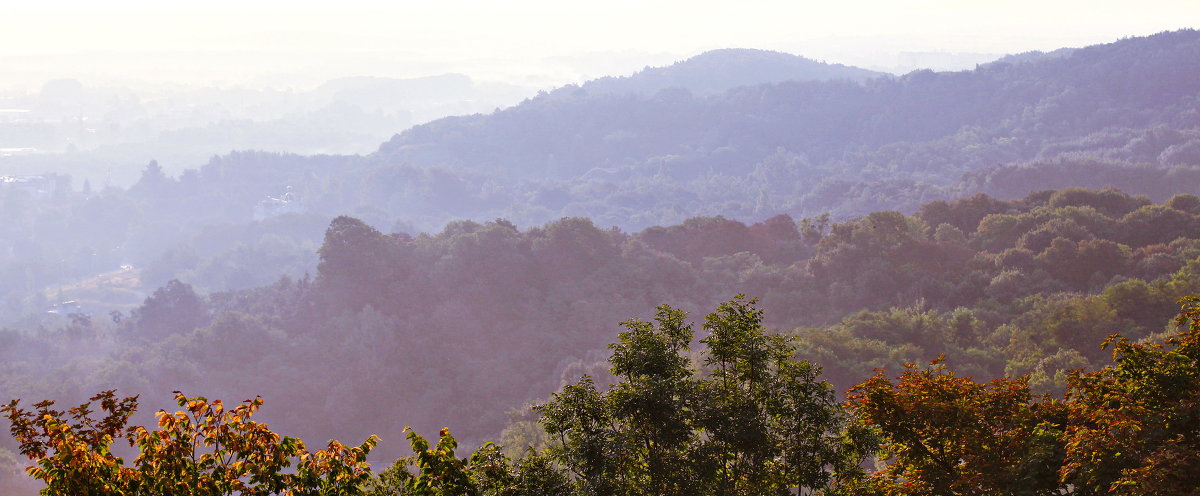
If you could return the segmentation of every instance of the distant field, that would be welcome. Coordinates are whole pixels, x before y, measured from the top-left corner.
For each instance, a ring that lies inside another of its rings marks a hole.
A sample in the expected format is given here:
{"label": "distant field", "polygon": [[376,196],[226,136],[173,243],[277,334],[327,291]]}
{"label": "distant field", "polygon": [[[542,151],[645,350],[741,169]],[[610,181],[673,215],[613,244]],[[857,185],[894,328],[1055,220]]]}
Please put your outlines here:
{"label": "distant field", "polygon": [[75,300],[81,309],[94,316],[105,315],[114,310],[127,312],[142,303],[146,295],[141,289],[141,270],[126,266],[125,268],[101,274],[69,284],[47,289],[44,294],[54,303]]}

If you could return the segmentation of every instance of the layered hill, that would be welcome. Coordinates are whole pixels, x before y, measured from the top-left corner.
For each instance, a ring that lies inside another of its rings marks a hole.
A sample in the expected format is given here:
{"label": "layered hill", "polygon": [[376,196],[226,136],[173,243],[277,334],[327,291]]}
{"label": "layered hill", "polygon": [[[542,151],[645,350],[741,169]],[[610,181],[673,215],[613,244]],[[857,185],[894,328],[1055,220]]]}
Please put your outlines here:
{"label": "layered hill", "polygon": [[338,216],[326,228],[315,275],[234,291],[205,294],[180,281],[168,282],[120,319],[74,317],[63,325],[34,331],[0,330],[0,392],[5,396],[77,398],[109,387],[158,399],[175,389],[243,399],[260,393],[275,406],[267,420],[284,432],[323,439],[380,435],[391,444],[383,458],[399,456],[406,425],[424,432],[448,426],[467,440],[493,439],[514,412],[588,373],[602,385],[610,380],[606,347],[627,318],[649,319],[662,303],[698,313],[741,292],[760,299],[767,325],[793,335],[801,358],[814,360],[840,391],[868,377],[873,368],[925,362],[943,353],[955,368],[978,379],[1028,375],[1037,391],[1062,391],[1067,370],[1105,365],[1110,355],[1095,344],[1116,330],[1134,339],[1154,339],[1175,312],[1175,299],[1200,292],[1200,197],[1180,194],[1161,204],[1113,190],[1084,190],[1075,188],[1006,201],[980,195],[958,201],[926,203],[915,216],[883,211],[842,223],[778,216],[753,225],[714,216],[635,232],[600,228],[587,219],[572,218],[525,230],[505,221],[453,223],[434,235],[384,234],[355,218]]}
{"label": "layered hill", "polygon": [[[1126,165],[1192,165],[1194,158],[1181,151],[1195,147],[1192,134],[1157,137],[1145,135],[1160,125],[1177,132],[1198,127],[1196,70],[1200,65],[1200,36],[1194,31],[1178,31],[1037,57],[1017,58],[958,73],[915,72],[899,78],[876,78],[863,81],[790,81],[739,87],[720,93],[663,85],[654,93],[645,92],[643,83],[690,71],[709,70],[709,80],[721,80],[720,54],[624,79],[604,80],[546,94],[493,114],[445,119],[407,130],[382,145],[374,158],[380,164],[407,164],[484,172],[504,184],[568,182],[565,202],[608,213],[615,223],[641,225],[647,222],[620,211],[621,201],[663,178],[684,186],[685,194],[665,193],[636,211],[659,210],[672,203],[694,214],[709,213],[702,205],[727,201],[708,192],[710,180],[736,188],[743,204],[736,215],[832,210],[858,214],[884,205],[858,205],[828,198],[821,185],[838,189],[880,182],[915,191],[900,206],[912,208],[924,197],[957,194],[963,175],[997,166],[1096,158]],[[597,189],[613,192],[605,197],[594,194]]]}
{"label": "layered hill", "polygon": [[[800,218],[829,212],[838,220],[879,210],[915,211],[922,203],[985,193],[1008,200],[1047,188],[1115,186],[1160,202],[1177,193],[1197,193],[1200,178],[1200,32],[1184,30],[1089,47],[1013,57],[969,71],[855,79],[857,72],[784,54],[747,50],[716,51],[667,67],[555,90],[494,113],[446,118],[400,132],[370,156],[304,156],[246,151],[217,156],[197,169],[170,178],[151,166],[133,189],[59,193],[46,198],[9,195],[14,221],[5,225],[0,257],[7,316],[45,307],[28,292],[90,277],[126,264],[145,269],[146,282],[162,284],[174,276],[216,290],[268,283],[285,272],[297,277],[312,271],[322,226],[337,215],[350,214],[383,231],[436,232],[456,219],[505,219],[523,228],[567,217],[587,217],[597,224],[630,230],[681,223],[694,216],[717,216],[753,223],[781,213]],[[346,80],[323,89],[331,94],[352,95],[363,87],[378,95],[400,95],[415,88],[390,81]],[[461,78],[447,77],[420,81],[420,88],[466,84]],[[295,201],[283,212],[264,208],[285,192]],[[772,80],[803,75],[819,80]],[[86,244],[77,240],[80,232],[90,233]]]}
{"label": "layered hill", "polygon": [[[359,438],[373,431],[398,440],[407,424],[428,431],[448,424],[473,439],[492,435],[507,422],[505,410],[542,397],[583,373],[604,377],[604,347],[621,319],[650,316],[660,302],[699,311],[740,292],[761,297],[770,325],[795,336],[801,355],[825,366],[827,377],[844,388],[872,367],[924,361],[944,352],[955,366],[978,378],[1025,374],[1039,391],[1062,391],[1067,370],[1098,366],[1109,358],[1093,344],[1116,329],[1135,339],[1155,339],[1174,312],[1173,299],[1200,291],[1200,78],[1200,32],[1178,31],[1042,56],[1019,57],[956,73],[917,72],[898,78],[774,81],[714,90],[686,85],[706,78],[655,76],[688,72],[677,67],[599,85],[562,88],[492,114],[447,118],[400,133],[369,157],[231,153],[172,178],[152,163],[134,188],[80,191],[64,186],[35,191],[6,186],[0,192],[11,221],[0,227],[0,290],[15,329],[0,331],[0,386],[7,395],[76,398],[110,386],[159,397],[174,387],[228,398],[264,394],[282,408],[272,422],[310,438]],[[60,283],[129,263],[154,287],[138,306],[49,318],[43,307],[72,286]],[[719,80],[721,57],[701,58]],[[1125,191],[1064,188],[1078,186],[1118,186]]]}
{"label": "layered hill", "polygon": [[1011,199],[1047,187],[1119,187],[1163,201],[1173,193],[1196,192],[1186,187],[1200,161],[1200,86],[1195,84],[1200,66],[1200,33],[1184,30],[1089,47],[1009,57],[971,71],[944,73],[920,71],[901,77],[868,77],[875,73],[819,63],[787,54],[750,50],[720,50],[622,78],[606,78],[549,92],[493,113],[445,118],[402,131],[368,157],[301,157],[242,152],[215,158],[197,171],[199,180],[181,194],[222,196],[221,207],[249,214],[264,196],[292,186],[314,213],[361,215],[383,229],[437,230],[449,220],[506,218],[520,225],[535,225],[566,216],[589,216],[601,224],[635,228],[680,222],[694,215],[723,215],[752,221],[780,213],[801,216],[830,212],[838,219],[890,208],[912,211],[923,202],[984,192]]}

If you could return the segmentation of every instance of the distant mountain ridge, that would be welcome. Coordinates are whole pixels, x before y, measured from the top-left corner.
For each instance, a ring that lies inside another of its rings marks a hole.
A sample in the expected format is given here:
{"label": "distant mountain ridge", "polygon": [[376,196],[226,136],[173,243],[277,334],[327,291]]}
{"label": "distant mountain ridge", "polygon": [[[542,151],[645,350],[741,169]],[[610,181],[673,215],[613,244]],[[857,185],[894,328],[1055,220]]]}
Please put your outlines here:
{"label": "distant mountain ridge", "polygon": [[837,64],[829,64],[790,54],[764,50],[731,48],[711,50],[668,66],[660,67],[648,67],[630,76],[599,78],[582,84],[584,91],[610,93],[635,93],[649,96],[668,88],[684,88],[697,95],[718,94],[737,87],[789,81],[829,81],[842,80],[862,82],[870,79],[889,76],[885,73]]}
{"label": "distant mountain ridge", "polygon": [[633,229],[678,223],[695,216],[717,216],[753,222],[782,212],[798,218],[828,212],[839,219],[881,210],[912,211],[923,203],[984,192],[1004,198],[1020,198],[1038,189],[1113,186],[1163,202],[1174,193],[1197,193],[1200,165],[1200,34],[1191,29],[982,65],[973,71],[946,72],[918,71],[899,77],[879,77],[865,80],[789,81],[739,86],[712,95],[676,86],[643,93],[677,74],[704,68],[725,75],[719,60],[753,58],[793,61],[799,57],[760,51],[727,51],[622,78],[601,81],[628,89],[602,92],[596,82],[564,87],[495,112],[444,118],[411,128],[384,142],[372,156],[310,157],[243,152],[213,158],[173,200],[206,198],[234,223],[266,195],[293,187],[312,215],[353,214],[384,230],[437,231],[454,219],[506,219],[520,226],[540,225],[563,217],[589,217],[599,225]]}
{"label": "distant mountain ridge", "polygon": [[[978,167],[1039,158],[1044,141],[1076,138],[1111,127],[1141,128],[1160,124],[1195,127],[1200,59],[1200,35],[1190,29],[1089,47],[1056,57],[1043,57],[1024,63],[994,63],[972,71],[940,73],[917,71],[900,78],[874,78],[861,83],[849,81],[791,81],[738,87],[707,97],[688,92],[610,93],[589,88],[617,85],[656,87],[639,81],[670,80],[669,74],[691,74],[703,67],[717,79],[728,71],[718,70],[720,55],[629,77],[564,88],[492,114],[450,118],[411,128],[383,144],[374,158],[381,163],[404,163],[486,171],[507,180],[543,178],[574,179],[596,168],[622,170],[629,177],[656,174],[666,165],[689,178],[699,175],[726,174],[743,175],[779,149],[803,155],[826,172],[864,180],[863,171],[877,179],[900,178],[945,184]],[[932,157],[924,164],[882,163],[869,157],[892,143],[933,143],[969,129],[980,142],[963,157]],[[775,53],[770,59],[790,57]]]}
{"label": "distant mountain ridge", "polygon": [[[89,204],[72,223],[47,224],[44,219],[69,215],[53,204],[42,214],[15,214],[7,228],[9,246],[0,245],[0,262],[10,291],[57,284],[56,278],[93,275],[100,268],[129,264],[147,268],[148,279],[160,283],[188,271],[206,274],[203,286],[212,290],[263,284],[284,272],[302,276],[322,227],[335,215],[352,215],[385,232],[439,232],[452,221],[504,219],[521,227],[542,225],[564,217],[587,217],[597,225],[629,231],[709,216],[753,223],[783,213],[798,219],[829,213],[834,221],[881,210],[915,211],[921,204],[985,193],[1003,199],[1022,198],[1034,191],[1079,186],[1099,189],[1111,186],[1161,202],[1177,193],[1200,192],[1200,32],[1183,30],[1071,50],[1058,56],[1019,57],[957,72],[918,71],[902,76],[866,80],[788,81],[739,86],[714,95],[679,87],[640,94],[638,77],[614,80],[635,89],[615,93],[571,85],[499,111],[440,119],[396,134],[371,155],[298,155],[251,151],[227,153],[173,178],[154,165],[133,188],[90,188]],[[306,212],[252,221],[257,204],[290,189]],[[389,94],[414,81],[361,79],[331,83],[329,95],[365,87]],[[770,52],[735,51],[719,54],[793,60]],[[414,83],[469,84],[466,79],[448,76]],[[82,231],[96,242],[85,251],[71,237]],[[729,73],[703,58],[683,65]],[[280,250],[277,237],[298,240],[292,251]],[[199,246],[194,253],[167,250],[179,243]],[[319,117],[313,121],[336,129],[345,122]],[[283,231],[265,238],[255,234],[269,225]],[[41,253],[42,266],[30,261],[28,253]],[[69,271],[47,262],[68,259]]]}
{"label": "distant mountain ridge", "polygon": [[1038,50],[1007,55],[985,65],[998,64],[1012,64],[1034,62],[1066,57],[1078,50],[1077,48],[1064,47],[1047,52],[1039,51]]}

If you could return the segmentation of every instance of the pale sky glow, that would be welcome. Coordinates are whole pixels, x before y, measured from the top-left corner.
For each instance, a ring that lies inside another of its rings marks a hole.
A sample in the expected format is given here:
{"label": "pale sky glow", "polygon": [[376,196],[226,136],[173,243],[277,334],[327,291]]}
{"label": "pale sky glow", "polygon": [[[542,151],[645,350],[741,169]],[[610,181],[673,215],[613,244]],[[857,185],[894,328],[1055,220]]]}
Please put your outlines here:
{"label": "pale sky glow", "polygon": [[[1200,26],[1200,2],[1192,0],[1088,1],[977,1],[947,0],[812,2],[648,0],[566,1],[522,0],[505,1],[379,2],[250,1],[212,0],[188,3],[120,0],[96,2],[4,2],[0,25],[0,88],[32,84],[45,77],[86,77],[116,80],[141,78],[157,82],[282,84],[289,76],[334,77],[341,75],[411,76],[445,72],[464,72],[477,77],[551,83],[601,75],[627,61],[628,71],[649,63],[665,63],[713,48],[744,47],[780,50],[831,62],[885,66],[900,52],[966,52],[1002,54],[1108,42],[1123,37]],[[586,62],[608,52],[608,66],[589,69]]]}

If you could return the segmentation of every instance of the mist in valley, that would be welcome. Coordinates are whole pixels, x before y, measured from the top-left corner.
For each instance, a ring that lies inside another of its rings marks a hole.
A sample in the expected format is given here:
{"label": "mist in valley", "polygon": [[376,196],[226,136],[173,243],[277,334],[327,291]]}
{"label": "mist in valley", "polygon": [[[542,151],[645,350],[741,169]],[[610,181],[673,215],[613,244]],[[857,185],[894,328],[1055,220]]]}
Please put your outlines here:
{"label": "mist in valley", "polygon": [[[704,317],[724,303],[761,308],[761,331],[782,338],[789,357],[821,366],[833,407],[877,368],[893,371],[944,356],[943,364],[979,381],[1020,376],[1033,393],[1061,396],[1072,387],[1070,370],[1098,370],[1115,362],[1097,343],[1116,331],[1142,343],[1170,336],[1179,298],[1200,293],[1200,35],[1145,14],[1113,33],[1088,23],[1073,40],[1031,21],[1028,36],[1000,29],[1009,13],[981,22],[987,8],[929,10],[979,32],[910,19],[907,29],[883,29],[890,6],[859,17],[841,11],[817,12],[835,26],[788,32],[769,4],[737,11],[699,6],[673,37],[650,28],[680,12],[659,6],[569,9],[530,2],[506,10],[493,6],[379,11],[355,4],[342,11],[256,7],[231,20],[220,5],[190,13],[228,31],[223,37],[145,5],[64,14],[61,25],[85,34],[74,42],[26,26],[0,39],[41,40],[33,49],[1,49],[0,129],[0,397],[74,405],[105,389],[141,397],[134,424],[152,425],[157,409],[173,410],[172,391],[235,402],[261,395],[271,429],[310,441],[383,439],[368,461],[380,469],[409,452],[406,427],[430,437],[449,426],[465,453],[494,440],[513,458],[554,444],[531,407],[553,401],[587,375],[603,391],[630,379],[612,359],[633,329],[670,304],[696,332],[678,352],[693,374],[715,374],[706,342],[720,329]],[[16,440],[0,438],[0,493],[35,494]],[[159,24],[106,37],[84,25],[89,13],[132,30],[150,18]],[[587,19],[631,30],[628,41],[607,40]],[[25,11],[29,24],[45,23],[49,13]],[[1185,7],[1162,1],[1154,13]]]}

